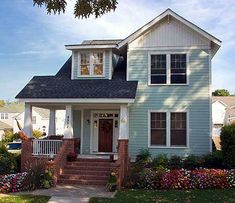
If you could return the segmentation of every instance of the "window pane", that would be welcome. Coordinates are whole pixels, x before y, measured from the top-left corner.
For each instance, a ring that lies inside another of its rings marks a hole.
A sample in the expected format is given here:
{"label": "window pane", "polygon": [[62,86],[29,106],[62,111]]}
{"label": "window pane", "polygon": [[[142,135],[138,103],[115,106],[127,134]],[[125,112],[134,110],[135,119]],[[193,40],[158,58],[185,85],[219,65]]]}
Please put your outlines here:
{"label": "window pane", "polygon": [[8,113],[5,113],[5,119],[8,119]]}
{"label": "window pane", "polygon": [[90,57],[89,53],[83,53],[81,54],[80,67],[80,74],[83,75],[90,75]]}
{"label": "window pane", "polygon": [[166,113],[162,112],[152,112],[151,115],[151,124],[150,129],[151,127],[151,145],[160,145],[165,146],[166,144]]}
{"label": "window pane", "polygon": [[101,52],[99,53],[93,53],[94,62],[93,67],[94,65],[94,75],[103,75],[103,53]]}
{"label": "window pane", "polygon": [[4,119],[4,113],[1,113],[1,119]]}
{"label": "window pane", "polygon": [[186,146],[187,138],[187,120],[187,116],[185,112],[178,112],[176,113],[171,113],[171,145],[174,146]]}
{"label": "window pane", "polygon": [[183,84],[187,83],[186,70],[187,69],[186,54],[171,54],[171,84]]}
{"label": "window pane", "polygon": [[166,55],[162,54],[164,55],[151,55],[151,84],[166,84]]}

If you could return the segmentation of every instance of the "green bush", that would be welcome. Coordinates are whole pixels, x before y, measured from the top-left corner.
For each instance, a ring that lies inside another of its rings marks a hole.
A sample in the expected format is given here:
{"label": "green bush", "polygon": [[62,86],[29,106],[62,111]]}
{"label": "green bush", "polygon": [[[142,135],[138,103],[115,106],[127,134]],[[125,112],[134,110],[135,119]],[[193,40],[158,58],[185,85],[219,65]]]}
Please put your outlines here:
{"label": "green bush", "polygon": [[9,153],[6,148],[2,143],[0,146],[0,175],[12,173],[18,173],[20,170],[20,155],[17,155]]}
{"label": "green bush", "polygon": [[167,168],[168,166],[168,159],[166,155],[162,154],[163,155],[159,155],[153,159],[152,164],[153,168],[156,170],[162,170]]}
{"label": "green bush", "polygon": [[190,155],[184,159],[183,162],[183,167],[186,169],[193,169],[197,168],[205,166],[204,165],[204,161],[203,157],[200,156]]}
{"label": "green bush", "polygon": [[33,137],[35,137],[37,139],[43,136],[43,132],[42,132],[39,130],[33,130]]}
{"label": "green bush", "polygon": [[183,168],[183,165],[182,158],[178,156],[171,156],[171,159],[170,157],[168,167],[171,169],[178,169]]}
{"label": "green bush", "polygon": [[151,154],[149,150],[147,149],[141,149],[139,154],[138,154],[136,158],[136,162],[142,162],[146,163],[151,161]]}
{"label": "green bush", "polygon": [[202,157],[204,162],[203,167],[207,168],[211,168],[218,169],[226,168],[223,163],[223,157],[221,152],[220,151],[216,151],[210,154],[208,154]]}
{"label": "green bush", "polygon": [[13,133],[13,131],[12,130],[9,130],[5,131],[5,132],[3,136],[4,137],[3,141],[7,143],[9,142],[13,142],[15,140],[19,139],[19,133]]}
{"label": "green bush", "polygon": [[224,162],[225,165],[230,168],[234,168],[235,166],[235,124],[230,124],[232,125],[225,125],[222,129],[220,139],[221,137],[221,146],[222,154]]}

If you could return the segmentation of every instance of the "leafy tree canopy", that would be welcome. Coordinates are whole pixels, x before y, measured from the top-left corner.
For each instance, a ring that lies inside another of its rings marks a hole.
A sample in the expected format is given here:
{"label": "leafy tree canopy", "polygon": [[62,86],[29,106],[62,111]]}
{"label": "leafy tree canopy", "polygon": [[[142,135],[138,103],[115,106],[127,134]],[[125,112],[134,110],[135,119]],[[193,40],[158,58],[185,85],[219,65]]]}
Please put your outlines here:
{"label": "leafy tree canopy", "polygon": [[4,100],[0,100],[0,107],[3,107],[5,105],[5,101]]}
{"label": "leafy tree canopy", "polygon": [[212,94],[214,96],[230,96],[230,92],[228,90],[224,89],[219,89],[215,90]]}
{"label": "leafy tree canopy", "polygon": [[[96,18],[101,16],[116,9],[118,3],[117,0],[76,0],[74,7],[74,14],[75,18],[88,18],[91,16],[89,15],[94,15]],[[45,6],[46,9],[48,14],[56,14],[65,13],[66,8],[68,0],[33,0],[34,6],[36,5],[40,7]]]}

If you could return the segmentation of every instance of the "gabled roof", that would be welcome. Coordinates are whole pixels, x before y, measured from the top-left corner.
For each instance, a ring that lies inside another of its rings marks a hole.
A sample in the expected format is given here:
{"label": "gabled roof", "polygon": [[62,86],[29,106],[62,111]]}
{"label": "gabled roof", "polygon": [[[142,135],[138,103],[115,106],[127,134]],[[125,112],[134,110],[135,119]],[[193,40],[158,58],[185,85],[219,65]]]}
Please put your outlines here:
{"label": "gabled roof", "polygon": [[5,123],[0,121],[0,130],[11,129],[12,129],[12,126],[9,125]]}
{"label": "gabled roof", "polygon": [[8,104],[2,107],[0,107],[0,113],[20,113],[24,111],[24,103],[12,103]]}
{"label": "gabled roof", "polygon": [[232,117],[234,117],[235,115],[235,108],[233,108],[235,105],[235,96],[214,96],[213,95],[212,100],[213,103],[217,101],[225,105],[226,105],[227,109],[226,107],[226,112]]}
{"label": "gabled roof", "polygon": [[184,18],[176,13],[170,9],[168,9],[162,13],[158,16],[149,22],[133,33],[123,40],[118,44],[119,48],[120,48],[131,42],[140,36],[164,18],[168,16],[171,16],[178,20],[195,31],[205,37],[213,43],[214,47],[212,46],[214,50],[213,51],[213,55],[215,54],[221,45],[221,41],[217,38],[207,32]]}

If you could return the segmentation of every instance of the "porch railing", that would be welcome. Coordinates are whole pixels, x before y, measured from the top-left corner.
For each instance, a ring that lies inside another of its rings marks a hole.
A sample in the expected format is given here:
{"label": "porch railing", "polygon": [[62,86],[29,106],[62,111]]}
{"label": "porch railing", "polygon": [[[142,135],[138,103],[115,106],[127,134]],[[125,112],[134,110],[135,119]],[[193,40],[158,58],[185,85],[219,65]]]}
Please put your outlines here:
{"label": "porch railing", "polygon": [[37,139],[33,140],[33,155],[44,155],[48,156],[52,154],[55,155],[57,154],[59,150],[62,145],[63,140],[40,140]]}

